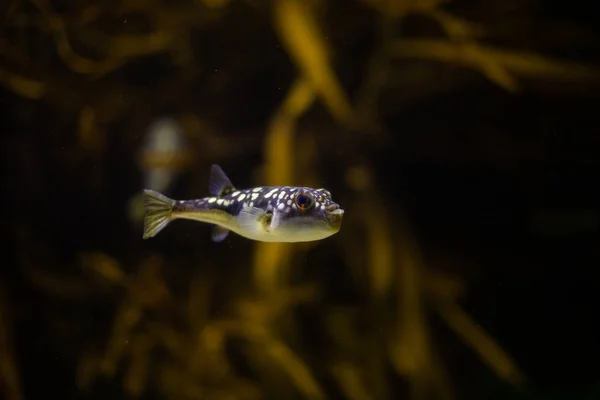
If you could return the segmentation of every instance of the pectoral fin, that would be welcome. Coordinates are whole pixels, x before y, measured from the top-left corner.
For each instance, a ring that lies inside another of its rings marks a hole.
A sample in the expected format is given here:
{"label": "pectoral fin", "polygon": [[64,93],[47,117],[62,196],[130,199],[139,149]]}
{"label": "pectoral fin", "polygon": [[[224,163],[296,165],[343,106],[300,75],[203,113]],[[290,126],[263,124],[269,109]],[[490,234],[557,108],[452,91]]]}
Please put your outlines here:
{"label": "pectoral fin", "polygon": [[281,214],[281,212],[277,210],[273,212],[273,215],[269,225],[269,231],[271,232],[275,232],[281,223],[282,212]]}
{"label": "pectoral fin", "polygon": [[268,213],[262,209],[254,207],[244,207],[239,213],[236,218],[238,224],[242,230],[250,234],[257,235],[261,235],[270,232],[270,228],[272,219],[272,213]]}

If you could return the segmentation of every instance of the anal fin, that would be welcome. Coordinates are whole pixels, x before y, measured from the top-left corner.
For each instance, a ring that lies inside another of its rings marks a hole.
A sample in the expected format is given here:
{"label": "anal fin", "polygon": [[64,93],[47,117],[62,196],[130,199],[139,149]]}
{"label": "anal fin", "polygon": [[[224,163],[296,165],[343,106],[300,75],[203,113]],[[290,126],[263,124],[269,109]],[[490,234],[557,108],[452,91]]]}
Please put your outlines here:
{"label": "anal fin", "polygon": [[221,242],[226,239],[226,238],[229,234],[230,230],[221,226],[217,225],[213,228],[211,235],[212,240],[215,242]]}

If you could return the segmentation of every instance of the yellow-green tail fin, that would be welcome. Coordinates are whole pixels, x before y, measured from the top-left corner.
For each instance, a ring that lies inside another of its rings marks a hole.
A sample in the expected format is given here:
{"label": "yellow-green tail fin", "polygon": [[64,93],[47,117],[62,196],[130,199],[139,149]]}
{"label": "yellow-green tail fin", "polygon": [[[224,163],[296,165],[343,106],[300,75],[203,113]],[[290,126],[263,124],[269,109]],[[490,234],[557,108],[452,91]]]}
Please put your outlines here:
{"label": "yellow-green tail fin", "polygon": [[169,198],[156,191],[150,190],[144,190],[143,197],[145,211],[143,239],[147,239],[155,236],[168,225],[171,219],[173,208],[175,204],[175,200]]}

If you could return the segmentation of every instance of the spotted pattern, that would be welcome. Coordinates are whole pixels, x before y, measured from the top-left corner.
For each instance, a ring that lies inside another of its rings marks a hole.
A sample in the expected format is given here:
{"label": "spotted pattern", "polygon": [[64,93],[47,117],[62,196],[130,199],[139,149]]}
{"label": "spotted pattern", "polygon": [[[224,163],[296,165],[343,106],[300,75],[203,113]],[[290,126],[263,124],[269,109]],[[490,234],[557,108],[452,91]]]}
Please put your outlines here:
{"label": "spotted pattern", "polygon": [[[321,214],[326,212],[327,208],[333,205],[338,206],[331,200],[331,193],[325,189],[315,189],[304,187],[277,186],[275,187],[257,187],[249,189],[240,190],[238,189],[220,198],[216,197],[206,197],[201,199],[178,201],[175,206],[179,210],[191,211],[202,209],[219,209],[228,212],[231,216],[236,216],[243,207],[257,207],[269,212],[276,210],[286,216],[292,217],[309,213],[317,213]],[[297,205],[296,200],[299,194],[303,194],[311,198],[312,206],[306,210],[301,210]]]}

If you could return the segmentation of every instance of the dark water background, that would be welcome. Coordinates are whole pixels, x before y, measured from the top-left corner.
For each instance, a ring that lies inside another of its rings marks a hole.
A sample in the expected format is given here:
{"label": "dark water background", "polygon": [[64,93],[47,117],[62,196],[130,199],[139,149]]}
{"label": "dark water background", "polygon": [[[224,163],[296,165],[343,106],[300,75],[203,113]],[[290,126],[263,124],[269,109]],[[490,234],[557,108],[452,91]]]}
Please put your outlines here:
{"label": "dark water background", "polygon": [[[375,0],[361,2],[159,1],[121,2],[6,1],[0,8],[0,123],[2,134],[2,186],[5,259],[0,274],[0,391],[6,399],[101,399],[111,398],[228,399],[600,399],[600,330],[598,322],[600,193],[600,33],[592,2],[481,2],[458,0],[423,13],[408,15]],[[140,161],[142,152],[161,158],[161,148],[145,148],[151,122],[166,116],[177,122],[187,143],[166,159],[173,178],[165,193],[181,199],[206,196],[210,164],[220,164],[238,188],[275,184],[325,186],[347,212],[340,233],[313,245],[259,245],[233,235],[219,245],[210,241],[210,226],[191,222],[175,222],[153,240],[144,241],[131,209],[153,167]],[[448,43],[447,33],[433,18],[433,11],[481,25],[487,35],[459,40],[516,53],[519,60],[536,54],[548,61],[532,61],[531,72],[509,67],[488,51],[480,64],[454,62],[443,57],[460,53],[457,47],[418,58],[394,56],[395,46],[406,48],[421,37]],[[295,83],[317,99],[296,114],[283,106]],[[73,52],[61,56],[58,20],[63,21]],[[324,42],[327,59],[304,49]],[[330,76],[340,84],[341,101],[327,83]],[[490,79],[484,64],[503,71]],[[277,10],[297,11],[299,15],[286,19]],[[306,14],[317,22],[303,31]],[[108,38],[138,37],[134,44]],[[153,48],[152,34],[164,34]],[[302,4],[295,10],[279,4]]]}

